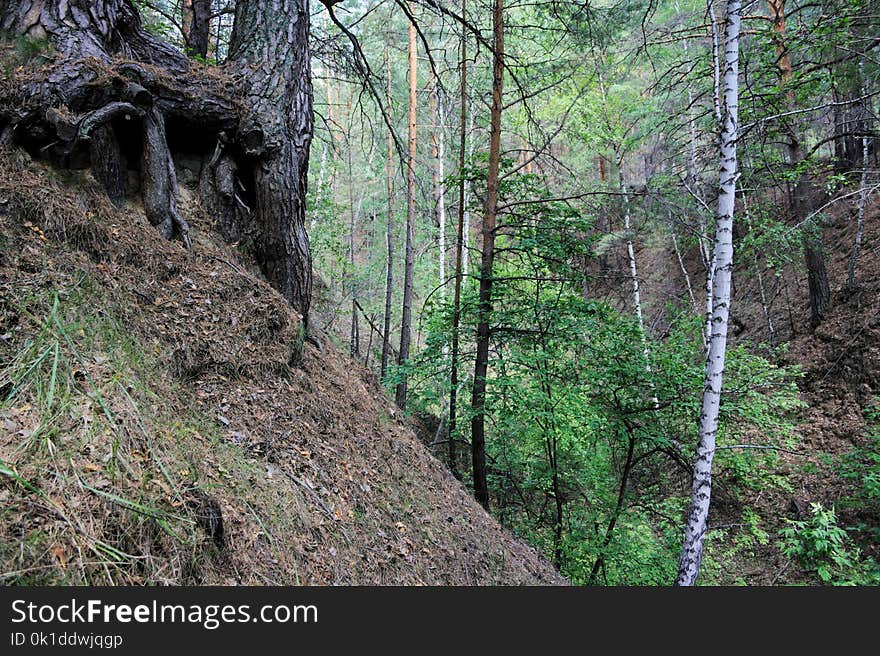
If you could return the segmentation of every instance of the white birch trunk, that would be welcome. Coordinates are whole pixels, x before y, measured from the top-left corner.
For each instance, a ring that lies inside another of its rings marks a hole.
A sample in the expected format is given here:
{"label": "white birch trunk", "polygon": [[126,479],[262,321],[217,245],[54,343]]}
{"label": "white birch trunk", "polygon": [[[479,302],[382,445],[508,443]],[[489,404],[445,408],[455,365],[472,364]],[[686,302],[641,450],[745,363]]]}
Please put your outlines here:
{"label": "white birch trunk", "polygon": [[[623,173],[623,158],[618,156],[618,178],[619,186],[622,197],[625,241],[630,274],[632,300],[643,344],[643,350],[647,359],[648,354],[646,342],[642,306],[640,296],[640,289],[637,266],[631,234],[631,215],[628,190]],[[647,369],[650,373],[650,365]]]}
{"label": "white birch trunk", "polygon": [[723,78],[723,118],[720,148],[720,179],[716,221],[714,265],[712,328],[707,359],[696,461],[694,466],[691,507],[686,524],[676,585],[687,586],[694,585],[699,574],[711,497],[711,470],[715,449],[726,351],[733,262],[733,226],[737,170],[739,40],[741,23],[741,0],[728,0],[727,7]]}
{"label": "white birch trunk", "polygon": [[659,400],[656,395],[652,369],[650,362],[650,355],[644,323],[637,264],[631,234],[631,213],[628,189],[623,172],[623,157],[618,155],[617,167],[618,171],[618,180],[623,202],[624,216],[624,229],[631,282],[632,298],[642,344],[645,368],[649,385],[652,391],[652,402],[655,408],[659,408]]}
{"label": "white birch trunk", "polygon": [[695,313],[699,312],[690,277],[684,262],[675,232],[672,229],[671,236],[675,253],[681,270],[686,283],[687,290]]}
{"label": "white birch trunk", "polygon": [[[469,181],[465,181],[464,199],[463,232],[462,274],[467,277],[469,262],[470,240],[470,213],[469,209],[470,189]],[[472,161],[474,149],[473,131],[474,127],[474,118],[473,103],[471,102],[468,109],[468,162]]]}
{"label": "white birch trunk", "polygon": [[[856,281],[856,268],[862,245],[865,210],[867,201],[868,191],[867,187],[869,144],[869,137],[863,134],[862,141],[862,169],[856,232],[854,247],[848,267],[848,276],[847,285],[854,288]],[[864,62],[860,62],[859,66],[860,73],[864,81]],[[865,85],[862,90],[863,96],[867,96],[868,92],[867,85]]]}

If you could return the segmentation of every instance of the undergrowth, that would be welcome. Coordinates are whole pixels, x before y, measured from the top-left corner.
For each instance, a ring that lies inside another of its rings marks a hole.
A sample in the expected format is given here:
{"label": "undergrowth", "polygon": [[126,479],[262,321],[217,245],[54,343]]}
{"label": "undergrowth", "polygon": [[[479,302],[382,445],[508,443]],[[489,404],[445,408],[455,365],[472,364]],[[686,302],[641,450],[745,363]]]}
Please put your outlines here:
{"label": "undergrowth", "polygon": [[205,486],[192,453],[177,436],[201,432],[207,444],[217,441],[210,427],[187,416],[169,417],[150,381],[158,380],[155,355],[147,352],[125,327],[88,277],[84,276],[64,288],[47,291],[40,288],[3,301],[5,314],[16,319],[15,337],[7,332],[0,362],[0,414],[5,434],[0,441],[0,581],[4,584],[118,584],[199,582],[206,564],[218,560],[221,556],[200,527],[199,489]]}

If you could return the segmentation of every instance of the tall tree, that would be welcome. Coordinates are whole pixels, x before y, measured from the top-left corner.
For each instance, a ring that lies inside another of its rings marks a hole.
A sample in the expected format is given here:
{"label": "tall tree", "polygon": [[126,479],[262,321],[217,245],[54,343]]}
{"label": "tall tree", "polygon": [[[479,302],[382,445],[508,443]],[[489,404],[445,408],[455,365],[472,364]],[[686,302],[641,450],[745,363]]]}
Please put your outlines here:
{"label": "tall tree", "polygon": [[[393,278],[394,234],[393,188],[394,176],[394,136],[389,126],[387,134],[386,177],[387,209],[386,245],[387,252],[386,263],[385,297],[381,360],[381,378],[385,379],[390,353],[390,339],[392,304]],[[386,110],[389,118],[392,114],[392,85],[390,49],[390,19],[385,36]]]}
{"label": "tall tree", "polygon": [[[805,155],[797,119],[795,91],[791,84],[793,72],[787,33],[786,0],[767,0],[774,29],[774,38],[777,56],[776,62],[779,88],[785,97],[786,111],[793,115],[783,120],[783,129],[787,133],[789,166],[794,170],[804,162]],[[821,225],[807,225],[803,238],[804,260],[807,272],[812,326],[818,325],[823,319],[830,301],[830,291],[821,236]],[[813,208],[811,183],[809,173],[802,172],[795,183],[791,198],[791,209],[797,222],[805,221]]]}
{"label": "tall tree", "polygon": [[445,149],[445,114],[443,104],[439,94],[440,82],[439,76],[435,74],[431,85],[430,102],[431,117],[434,122],[434,127],[431,138],[431,154],[434,165],[432,169],[432,179],[434,203],[435,223],[438,229],[438,265],[441,300],[445,302],[446,296],[446,213],[444,181]]}
{"label": "tall tree", "polygon": [[713,290],[712,327],[706,366],[696,461],[694,465],[690,511],[687,519],[676,584],[683,586],[694,585],[700,570],[711,495],[711,470],[715,451],[726,351],[733,265],[733,229],[736,181],[738,167],[737,152],[739,88],[739,46],[741,22],[741,0],[728,0],[725,31],[722,80],[723,88],[723,119],[720,143],[720,176],[716,215],[716,232],[714,248],[714,264],[715,270]]}
{"label": "tall tree", "polygon": [[[466,128],[468,116],[467,71],[467,44],[466,31],[462,27],[460,46],[460,110],[458,166],[458,201],[456,230],[455,263],[450,368],[450,388],[447,455],[449,467],[453,474],[458,477],[456,450],[458,398],[459,385],[458,372],[460,341],[461,297],[465,227],[466,197],[465,164],[467,133]],[[467,21],[467,0],[461,0],[462,19]]]}
{"label": "tall tree", "polygon": [[231,38],[229,60],[249,73],[243,77],[244,95],[248,108],[240,131],[245,137],[246,154],[258,160],[252,171],[255,193],[257,257],[266,275],[302,315],[304,324],[307,329],[312,285],[311,257],[305,222],[308,161],[313,127],[309,45],[309,21],[308,0],[278,0],[268,3],[251,0],[237,0],[234,27]]}
{"label": "tall tree", "polygon": [[487,191],[484,209],[482,232],[483,239],[479,280],[479,297],[477,319],[477,345],[472,395],[472,406],[473,416],[471,429],[473,480],[475,498],[486,508],[490,507],[486,465],[485,430],[485,410],[492,303],[493,268],[495,253],[495,232],[498,203],[502,102],[504,74],[504,29],[503,0],[495,0],[493,8],[493,74],[489,156],[487,174]]}
{"label": "tall tree", "polygon": [[[409,84],[408,141],[407,176],[407,208],[404,277],[404,286],[400,344],[398,364],[405,365],[409,359],[411,342],[413,289],[414,283],[414,231],[416,215],[416,164],[417,142],[417,62],[416,29],[415,23],[411,21],[409,25],[408,38]],[[407,399],[407,379],[405,374],[396,387],[396,404],[405,410]]]}

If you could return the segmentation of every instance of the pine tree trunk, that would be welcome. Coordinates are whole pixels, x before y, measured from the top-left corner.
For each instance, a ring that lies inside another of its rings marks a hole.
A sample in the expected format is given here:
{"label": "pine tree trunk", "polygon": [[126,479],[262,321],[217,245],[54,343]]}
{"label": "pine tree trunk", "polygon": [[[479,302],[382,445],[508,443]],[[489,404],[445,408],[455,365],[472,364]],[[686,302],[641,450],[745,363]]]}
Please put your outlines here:
{"label": "pine tree trunk", "polygon": [[699,574],[711,497],[711,470],[714,457],[726,353],[733,261],[733,226],[737,169],[739,40],[741,23],[741,0],[729,0],[727,4],[723,76],[723,124],[720,145],[720,182],[716,218],[716,236],[715,240],[712,332],[709,344],[699,432],[700,436],[694,468],[690,511],[687,519],[676,584],[686,586],[694,585]]}
{"label": "pine tree trunk", "polygon": [[504,39],[503,0],[495,0],[493,11],[493,25],[494,41],[492,102],[490,124],[490,141],[487,177],[487,189],[482,230],[483,242],[481,258],[478,313],[477,318],[477,346],[472,395],[472,460],[474,493],[478,502],[488,509],[489,499],[486,464],[485,437],[485,410],[492,303],[493,270],[495,251],[494,247],[499,185],[501,123],[504,68]]}
{"label": "pine tree trunk", "polygon": [[254,252],[266,276],[301,314],[307,330],[312,282],[311,256],[305,224],[308,160],[313,128],[309,46],[309,16],[307,0],[278,0],[269,4],[253,0],[239,0],[236,5],[235,22],[230,44],[230,58],[244,73],[242,77],[248,110],[239,132],[245,135],[245,154],[258,161],[252,169],[255,198],[256,230]]}
{"label": "pine tree trunk", "polygon": [[184,0],[182,4],[184,38],[188,54],[207,58],[209,44],[211,9],[211,0]]}
{"label": "pine tree trunk", "polygon": [[[203,153],[207,165],[199,188],[216,197],[202,199],[206,205],[222,209],[221,223],[227,221],[224,232],[245,235],[253,255],[269,279],[307,321],[311,288],[311,258],[303,224],[309,147],[312,131],[307,0],[279,0],[268,4],[250,0],[237,1],[229,65],[207,77],[176,49],[144,30],[132,0],[107,0],[103,2],[22,0],[0,5],[0,27],[6,32],[50,39],[58,55],[47,67],[46,74],[27,79],[12,97],[0,96],[0,129],[17,126],[19,134],[42,134],[47,143],[40,153],[61,163],[95,133],[98,137],[91,147],[95,173],[115,201],[119,202],[113,136],[106,129],[117,130],[112,118],[126,116],[125,130],[140,131],[142,192],[147,218],[166,237],[178,236],[189,246],[187,222],[178,209],[178,186],[165,123],[173,119],[181,130],[215,131],[218,143],[213,152]],[[245,204],[236,190],[236,183],[245,190],[250,212],[235,212],[235,203]]]}
{"label": "pine tree trunk", "polygon": [[[349,143],[347,148],[348,158],[348,169],[349,175],[348,194],[350,222],[349,227],[348,254],[348,271],[346,277],[351,298],[350,347],[350,355],[354,358],[358,356],[360,352],[359,324],[358,311],[360,306],[358,300],[358,288],[355,275],[356,267],[356,236],[362,206],[366,190],[362,185],[356,207],[354,201],[354,185],[351,153],[352,147]],[[348,133],[351,134],[351,115],[349,111],[349,122]]]}
{"label": "pine tree trunk", "polygon": [[432,117],[435,123],[432,133],[432,140],[431,147],[434,164],[432,176],[435,216],[435,220],[438,230],[438,269],[441,301],[445,304],[446,296],[446,215],[444,182],[445,138],[444,115],[442,103],[438,93],[439,81],[436,77],[431,88],[430,100]]}
{"label": "pine tree trunk", "polygon": [[[817,225],[814,230],[810,225],[804,230],[802,242],[807,273],[811,313],[810,324],[815,328],[823,319],[830,301],[830,291],[821,236],[821,225]],[[796,99],[794,91],[790,84],[793,71],[786,33],[786,0],[767,0],[774,28],[777,59],[777,66],[780,90],[785,94],[787,108],[790,112],[796,108]],[[803,222],[813,209],[812,194],[812,185],[807,173],[803,173],[797,181],[791,199],[792,212],[797,223]],[[794,122],[795,118],[785,120],[783,127],[788,137],[789,166],[794,169],[803,162],[804,156],[799,129]]]}
{"label": "pine tree trunk", "polygon": [[[411,23],[409,27],[409,110],[407,180],[407,209],[403,303],[400,345],[398,364],[405,365],[409,358],[411,342],[413,289],[414,283],[414,229],[416,216],[416,179],[415,175],[417,142],[417,129],[416,125],[417,111],[417,58],[415,25]],[[396,403],[400,408],[405,409],[407,400],[407,381],[405,373],[396,390]]]}

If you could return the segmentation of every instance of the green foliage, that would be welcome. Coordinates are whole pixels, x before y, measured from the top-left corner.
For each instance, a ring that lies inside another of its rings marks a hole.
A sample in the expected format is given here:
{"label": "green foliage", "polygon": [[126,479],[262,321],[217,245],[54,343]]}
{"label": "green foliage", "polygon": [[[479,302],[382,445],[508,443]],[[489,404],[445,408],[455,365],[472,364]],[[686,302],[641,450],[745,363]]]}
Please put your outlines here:
{"label": "green foliage", "polygon": [[812,518],[805,520],[787,520],[788,525],[780,532],[782,539],[778,544],[784,555],[797,561],[809,571],[815,574],[823,584],[852,585],[871,583],[872,578],[875,585],[880,579],[876,579],[876,565],[862,561],[860,551],[844,529],[839,526],[834,508],[826,509],[821,503],[811,503]]}
{"label": "green foliage", "polygon": [[144,29],[149,33],[168,41],[173,42],[177,39],[179,33],[166,17],[159,13],[150,3],[143,0],[135,0],[135,4],[142,19]]}
{"label": "green foliage", "polygon": [[880,537],[880,528],[875,519],[880,516],[880,406],[875,404],[866,408],[864,413],[867,424],[867,430],[864,439],[860,444],[838,458],[834,464],[841,478],[853,485],[853,493],[842,501],[842,505],[860,519],[851,529],[864,540],[875,543]]}
{"label": "green foliage", "polygon": [[[502,169],[490,322],[490,367],[485,412],[492,505],[500,519],[532,542],[576,583],[668,583],[674,577],[687,498],[686,474],[697,438],[705,365],[700,296],[706,259],[701,247],[712,241],[718,127],[713,106],[713,62],[704,1],[684,0],[676,3],[622,2],[511,7],[507,23],[508,73],[503,120]],[[829,13],[827,2],[796,8],[785,34],[795,67],[789,82],[780,80],[778,35],[770,21],[757,21],[741,51],[740,149],[735,281],[762,274],[761,301],[776,324],[794,274],[803,273],[802,243],[819,236],[823,216],[793,218],[791,194],[801,180],[834,192],[853,177],[830,174],[826,112],[800,111],[832,98],[853,99],[862,81],[855,62],[845,61],[830,71],[818,63],[856,50],[868,27],[862,16],[869,3],[859,1]],[[748,342],[737,336],[728,349],[713,478],[722,484],[734,525],[709,532],[703,581],[731,582],[727,563],[755,555],[769,544],[773,523],[754,507],[756,496],[793,487],[781,467],[780,450],[797,448],[800,368],[786,365],[780,345]],[[384,383],[391,388],[405,376],[410,384],[409,409],[442,418],[448,410],[452,311],[450,285],[437,277],[438,234],[425,164],[434,161],[425,139],[419,142],[416,242],[417,353],[401,367],[392,366]],[[384,203],[396,207],[394,233],[398,262],[402,249],[402,184],[389,199],[383,187],[365,202],[361,260],[352,265],[347,254],[352,197],[313,184],[315,266],[338,286],[337,310],[354,290],[367,290],[364,307],[380,312],[384,279]],[[466,449],[471,415],[469,381],[475,345],[478,230],[471,224],[471,265],[462,287],[457,441]],[[384,183],[384,156],[376,157],[375,132],[349,118],[345,153],[356,158],[347,180],[357,193],[371,178]],[[468,183],[471,215],[479,218],[486,186],[487,152],[477,152],[460,171],[454,164],[443,184],[452,193],[462,179]],[[681,285],[658,280],[654,268],[673,238],[694,293],[688,304]],[[626,241],[633,242],[642,281],[645,328],[634,318],[622,252]],[[850,458],[847,473],[863,484],[863,502],[877,494],[872,445]],[[392,48],[390,120],[399,129],[406,96],[401,53]],[[386,27],[376,11],[359,24],[366,55],[379,62]],[[486,111],[478,101],[469,107],[475,128],[466,132],[478,151],[485,139]],[[339,162],[318,165],[318,148],[313,148],[312,170],[321,181],[345,174]],[[471,89],[488,89],[488,62],[477,55]],[[625,230],[619,171],[628,189],[629,230]],[[457,125],[446,128],[448,162],[453,160]],[[448,279],[455,234],[448,220],[446,238]],[[757,294],[741,285],[735,302],[755,303]],[[340,113],[346,91],[331,101],[329,72],[325,96]],[[802,161],[790,162],[792,135],[798,138]],[[671,289],[675,299],[664,303],[654,293]],[[455,207],[457,194],[447,193],[447,208]],[[446,118],[458,105],[448,97]],[[459,466],[467,482],[466,453]],[[533,166],[524,159],[539,149]]]}
{"label": "green foliage", "polygon": [[[534,176],[510,175],[501,187],[501,203],[516,208],[499,219],[491,325],[493,358],[485,409],[489,431],[490,486],[502,521],[536,545],[576,583],[665,584],[674,579],[680,545],[680,523],[688,504],[676,484],[676,458],[690,457],[687,446],[695,443],[704,368],[701,318],[669,308],[670,324],[662,341],[643,335],[634,317],[584,295],[581,263],[593,257],[590,219],[568,205],[550,200]],[[759,442],[760,447],[791,446],[795,437],[792,413],[800,407],[795,382],[800,374],[795,368],[781,368],[742,345],[729,351],[719,439],[721,445]],[[448,391],[448,339],[452,308],[435,302],[426,306],[426,345],[407,369],[414,406],[420,411],[441,414]],[[719,478],[734,491],[786,486],[785,480],[772,472],[777,453],[771,448],[719,450]],[[754,512],[745,516],[741,550],[769,539]],[[466,336],[474,329],[476,299],[474,287],[467,287],[463,298],[462,319]],[[484,173],[481,157],[467,171],[476,183]],[[468,408],[459,410],[460,427],[466,428]]]}

